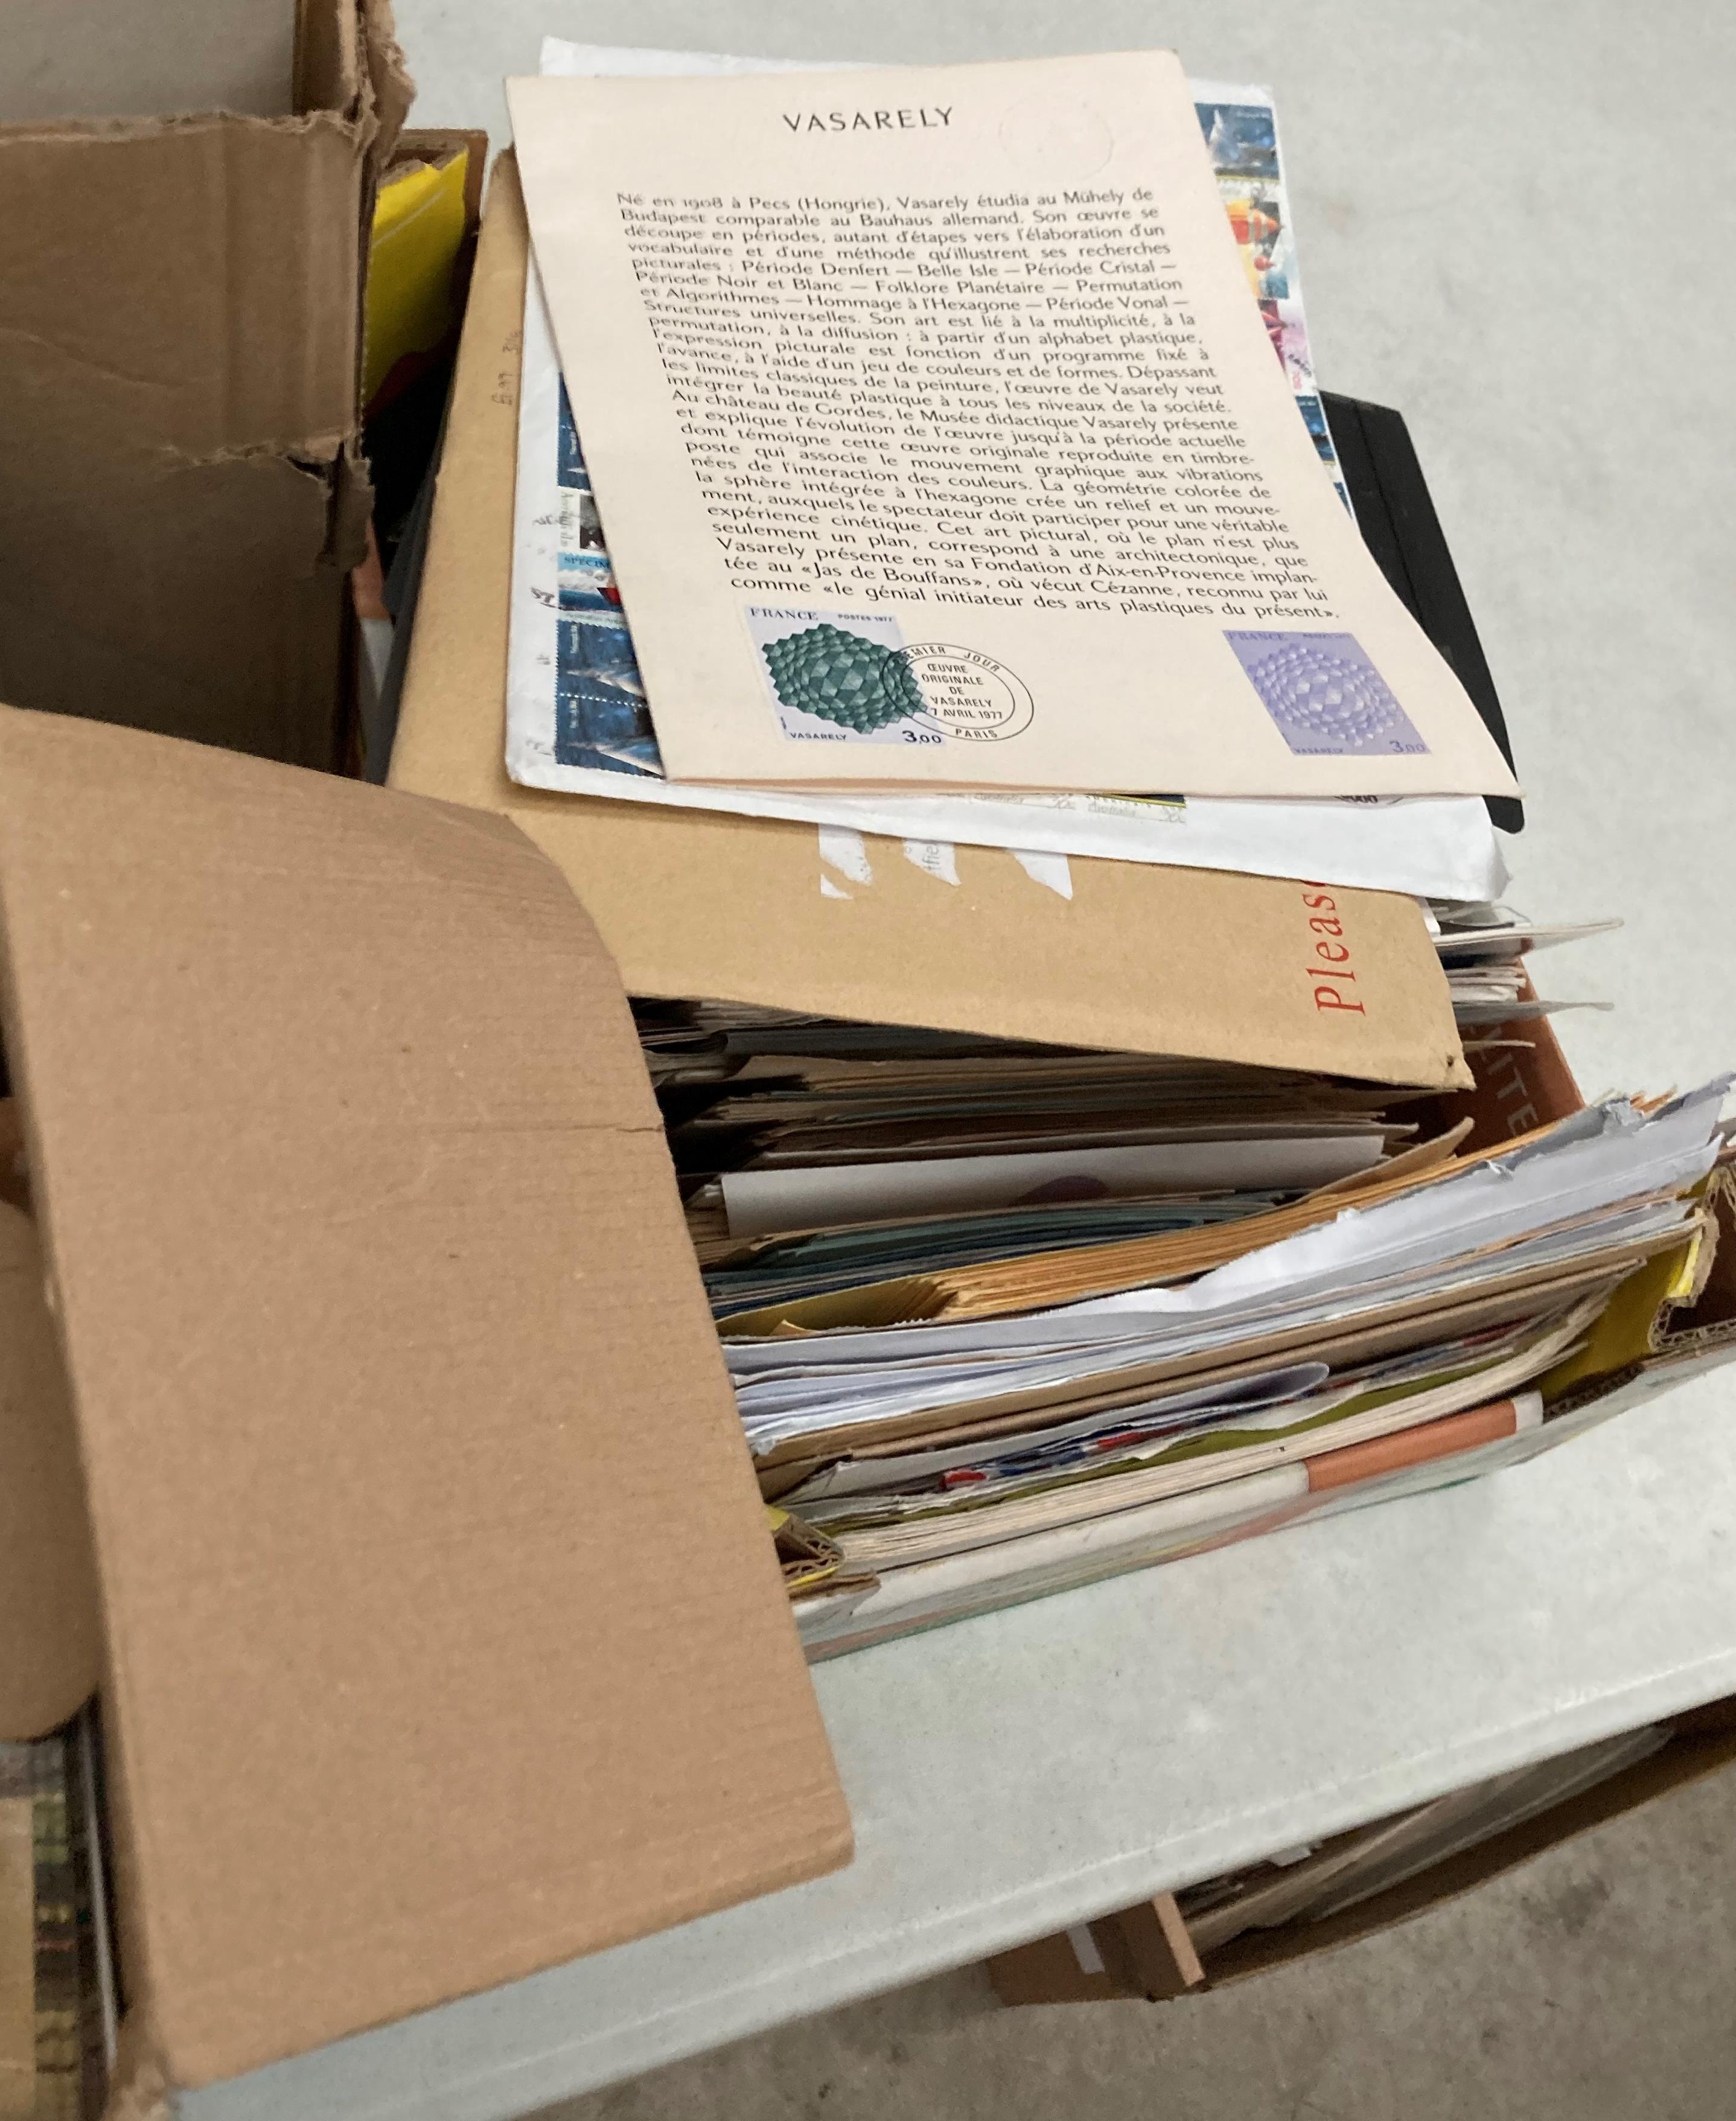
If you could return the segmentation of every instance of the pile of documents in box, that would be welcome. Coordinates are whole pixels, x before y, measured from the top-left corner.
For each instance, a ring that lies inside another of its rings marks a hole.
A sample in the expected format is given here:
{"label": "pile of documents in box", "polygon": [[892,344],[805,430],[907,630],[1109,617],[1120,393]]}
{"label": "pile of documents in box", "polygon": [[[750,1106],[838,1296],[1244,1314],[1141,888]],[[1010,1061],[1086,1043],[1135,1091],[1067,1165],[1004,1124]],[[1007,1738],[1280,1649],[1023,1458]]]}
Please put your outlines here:
{"label": "pile of documents in box", "polygon": [[542,77],[509,84],[518,150],[494,175],[393,774],[398,785],[507,810],[562,867],[618,960],[663,1114],[693,1249],[808,1653],[818,1656],[1527,1455],[1572,1430],[1647,1362],[1710,1331],[1694,1313],[1728,1200],[1719,1083],[1663,1102],[1617,1095],[1582,1107],[1528,975],[1536,949],[1589,932],[1514,916],[1487,801],[1518,792],[1497,739],[1360,542],[1309,358],[1272,100],[1262,91],[1188,83],[1170,55],[838,72],[548,43]]}
{"label": "pile of documents in box", "polygon": [[[144,720],[229,737],[239,695],[194,684],[135,595],[95,681],[0,711],[0,1738],[37,1741],[103,1689],[103,1747],[0,1755],[0,2089],[71,2106],[108,2060],[128,2114],[845,1862],[851,1821],[805,1660],[1523,1457],[1736,1343],[1736,1190],[1719,1114],[1724,1086],[1580,1100],[1530,970],[1578,930],[1514,915],[1491,813],[1517,793],[1479,670],[1388,583],[1365,478],[1373,417],[1315,389],[1271,100],[1146,54],[959,68],[801,70],[551,46],[545,76],[511,86],[519,150],[491,178],[409,647],[390,790],[103,721],[154,642],[169,688]],[[120,177],[193,154],[312,198],[299,151],[324,160],[351,267],[404,92],[379,8],[302,8],[293,116],[119,125],[97,225],[126,235],[166,193]],[[317,418],[192,438],[194,558],[277,496],[312,604],[330,618],[355,514],[356,272],[289,275],[294,329],[259,273],[246,371],[317,312]],[[130,405],[100,428],[161,502]],[[261,750],[329,759],[300,710]],[[34,128],[18,154],[84,160],[90,142]],[[254,596],[198,653],[259,630]],[[1225,1890],[1220,1927],[1272,1912]],[[191,245],[189,287],[228,253]],[[294,698],[330,701],[302,655]]]}

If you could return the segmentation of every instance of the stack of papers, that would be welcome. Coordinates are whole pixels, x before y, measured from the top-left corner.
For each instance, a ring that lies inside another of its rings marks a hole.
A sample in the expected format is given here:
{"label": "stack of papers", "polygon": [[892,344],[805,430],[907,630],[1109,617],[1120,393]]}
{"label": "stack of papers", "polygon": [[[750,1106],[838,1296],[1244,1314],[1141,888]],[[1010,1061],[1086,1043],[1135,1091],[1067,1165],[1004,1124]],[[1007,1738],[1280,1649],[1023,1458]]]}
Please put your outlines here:
{"label": "stack of papers", "polygon": [[[666,777],[652,699],[642,675],[538,273],[531,270],[525,299],[509,667],[506,765],[520,784],[595,796],[785,818],[898,837],[937,851],[963,843],[1292,876],[1461,902],[1495,900],[1507,874],[1486,806],[1473,795],[1430,795],[1374,801],[1237,801],[1176,794],[871,795],[698,784]],[[1345,500],[1311,363],[1274,106],[1265,89],[1196,82],[1190,91],[1212,173],[1252,294],[1310,442]],[[578,45],[551,38],[543,46],[544,77],[693,76],[811,71],[796,63]]]}
{"label": "stack of papers", "polygon": [[1231,1213],[1216,1224],[919,1274],[726,1316],[721,1328],[748,1438],[767,1492],[837,1544],[845,1568],[880,1579],[804,1616],[810,1641],[870,1638],[1212,1541],[1313,1493],[1516,1435],[1542,1422],[1548,1374],[1572,1359],[1620,1282],[1700,1228],[1695,1191],[1720,1152],[1721,1081],[1650,1112],[1608,1100],[1502,1153],[1393,1160],[1281,1206],[1225,1196]]}
{"label": "stack of papers", "polygon": [[[803,1637],[817,1656],[1243,1535],[1437,1461],[1472,1463],[1540,1429],[1622,1286],[1655,1264],[1697,1258],[1724,1083],[1654,1106],[1616,1097],[1580,1110],[1542,1019],[1575,999],[1533,985],[1533,954],[1594,932],[1515,914],[1484,798],[1516,792],[1494,738],[1360,541],[1314,379],[1272,99],[1262,89],[1188,82],[1169,54],[950,68],[837,70],[548,43],[541,77],[508,84],[534,254],[525,290],[505,749],[511,778],[590,804],[730,813],[814,832],[825,935],[847,953],[881,835],[964,907],[959,845],[1009,849],[1033,883],[1071,904],[1076,863],[1169,865],[1295,879],[1294,977],[1323,1022],[1365,1017],[1340,886],[1406,893],[1423,903],[1454,1023],[1480,1062],[1475,1093],[1441,1098],[1459,1062],[1375,1084],[1251,1060],[1246,1032],[1183,1059],[941,1029],[931,966],[912,1023],[772,1006],[786,996],[848,1009],[849,981],[674,981],[633,1003],[702,1273]],[[1275,1009],[1276,975],[1230,954],[1220,976]],[[1567,1088],[1535,1096],[1514,1072],[1533,1047]]]}
{"label": "stack of papers", "polygon": [[[1314,1496],[1523,1436],[1542,1424],[1549,1376],[1571,1364],[1617,1289],[1651,1261],[1692,1244],[1703,1222],[1697,1190],[1721,1151],[1722,1082],[1652,1108],[1611,1098],[1495,1149],[1469,1149],[1470,1117],[1446,1118],[1436,1099],[1303,1073],[1027,1047],[727,1006],[640,1005],[689,1224],[763,1493],[835,1550],[833,1567],[804,1577],[799,1611],[805,1639],[820,1654],[1264,1527]],[[1456,933],[1518,963],[1538,935],[1488,908]]]}
{"label": "stack of papers", "polygon": [[1487,1041],[1479,1036],[1492,1027],[1512,1026],[1569,1008],[1608,1008],[1609,1004],[1538,998],[1531,986],[1527,959],[1533,951],[1610,931],[1621,924],[1612,921],[1553,925],[1529,923],[1505,907],[1494,905],[1438,905],[1430,912],[1435,941],[1448,980],[1456,1023],[1472,1034],[1467,1050]]}

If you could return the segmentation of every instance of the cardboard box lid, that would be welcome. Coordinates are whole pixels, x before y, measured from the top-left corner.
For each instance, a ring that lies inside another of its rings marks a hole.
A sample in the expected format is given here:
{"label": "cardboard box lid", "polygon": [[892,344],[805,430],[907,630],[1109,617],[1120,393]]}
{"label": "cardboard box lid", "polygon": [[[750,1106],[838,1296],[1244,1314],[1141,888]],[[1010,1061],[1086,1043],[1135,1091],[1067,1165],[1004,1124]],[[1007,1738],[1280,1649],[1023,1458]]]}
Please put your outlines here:
{"label": "cardboard box lid", "polygon": [[291,0],[268,0],[264,11],[296,29],[294,116],[252,118],[219,110],[175,119],[77,118],[0,125],[0,293],[12,330],[4,353],[6,446],[30,473],[44,459],[63,468],[69,452],[152,477],[170,495],[189,472],[228,457],[268,451],[315,468],[356,431],[361,265],[373,174],[390,154],[413,92],[393,40],[387,0],[307,0],[297,17]]}
{"label": "cardboard box lid", "polygon": [[112,1678],[105,1704],[124,1789],[123,1895],[138,2002],[166,2079],[197,2085],[814,1873],[847,1859],[848,1820],[793,1629],[621,987],[592,927],[555,870],[506,821],[110,726],[0,709],[0,881],[5,1040],[24,1107],[34,1191],[80,1432]]}
{"label": "cardboard box lid", "polygon": [[[1429,1088],[1469,1086],[1444,977],[1418,907],[1407,897],[1337,889],[1323,895],[1283,880],[1102,860],[1074,861],[1069,899],[1031,879],[1010,853],[963,847],[954,887],[914,867],[895,841],[867,841],[873,882],[825,897],[814,827],[540,792],[514,786],[502,763],[520,337],[529,242],[516,168],[509,155],[496,163],[478,246],[391,767],[393,785],[507,813],[558,864],[595,921],[631,993],[706,997],[1022,1038],[1324,1070]],[[1339,1008],[1316,977],[1323,918],[1341,923],[1360,1008]]]}

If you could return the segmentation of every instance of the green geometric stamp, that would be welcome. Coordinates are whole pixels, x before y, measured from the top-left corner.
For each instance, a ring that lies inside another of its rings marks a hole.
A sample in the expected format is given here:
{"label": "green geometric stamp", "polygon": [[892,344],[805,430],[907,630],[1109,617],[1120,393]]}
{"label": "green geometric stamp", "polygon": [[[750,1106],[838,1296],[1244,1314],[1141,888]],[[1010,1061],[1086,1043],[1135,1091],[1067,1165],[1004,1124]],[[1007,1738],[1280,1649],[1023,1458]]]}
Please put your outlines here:
{"label": "green geometric stamp", "polygon": [[869,734],[923,711],[926,703],[909,665],[901,652],[823,622],[763,645],[762,650],[779,699],[785,704],[861,734]]}

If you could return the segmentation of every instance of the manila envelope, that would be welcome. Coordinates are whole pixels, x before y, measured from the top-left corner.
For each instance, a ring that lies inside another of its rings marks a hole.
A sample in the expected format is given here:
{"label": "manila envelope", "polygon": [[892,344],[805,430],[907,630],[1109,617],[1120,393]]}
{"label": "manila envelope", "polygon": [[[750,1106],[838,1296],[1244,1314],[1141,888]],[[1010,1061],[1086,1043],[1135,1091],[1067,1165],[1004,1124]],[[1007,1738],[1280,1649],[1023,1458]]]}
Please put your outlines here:
{"label": "manila envelope", "polygon": [[[1403,896],[1104,860],[1074,860],[1069,897],[1034,878],[1006,851],[959,847],[956,885],[918,869],[894,840],[866,841],[870,880],[823,879],[814,826],[616,803],[515,786],[502,763],[519,351],[529,242],[516,170],[510,155],[496,165],[479,245],[414,624],[390,779],[395,786],[506,813],[559,865],[595,923],[632,995],[710,999],[1021,1040],[1318,1070],[1436,1090],[1470,1085],[1443,976],[1417,904]],[[1330,968],[1318,956],[1323,917],[1335,926]]]}

